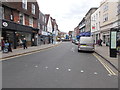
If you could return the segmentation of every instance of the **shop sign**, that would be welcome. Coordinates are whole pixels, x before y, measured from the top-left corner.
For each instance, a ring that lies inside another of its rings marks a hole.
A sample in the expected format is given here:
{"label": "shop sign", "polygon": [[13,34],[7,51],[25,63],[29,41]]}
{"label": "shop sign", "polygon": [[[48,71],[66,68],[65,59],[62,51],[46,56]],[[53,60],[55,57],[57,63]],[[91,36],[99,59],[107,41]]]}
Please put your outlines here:
{"label": "shop sign", "polygon": [[44,31],[42,31],[42,35],[48,35],[48,33]]}
{"label": "shop sign", "polygon": [[111,33],[111,49],[116,49],[116,39],[117,41],[116,36],[117,34],[116,33],[118,32],[114,31],[112,32]]}
{"label": "shop sign", "polygon": [[8,26],[8,23],[7,22],[3,22],[3,26],[6,27]]}

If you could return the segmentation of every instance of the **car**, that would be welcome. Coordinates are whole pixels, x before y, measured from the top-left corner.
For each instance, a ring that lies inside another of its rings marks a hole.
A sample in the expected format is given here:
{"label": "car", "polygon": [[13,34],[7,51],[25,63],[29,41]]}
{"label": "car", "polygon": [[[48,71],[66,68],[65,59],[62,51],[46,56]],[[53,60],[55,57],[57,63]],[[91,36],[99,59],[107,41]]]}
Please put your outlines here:
{"label": "car", "polygon": [[72,39],[72,43],[75,43],[75,40],[77,39]]}
{"label": "car", "polygon": [[76,39],[74,43],[77,45],[79,44],[79,41],[77,40]]}
{"label": "car", "polygon": [[78,52],[83,51],[90,51],[94,52],[95,48],[94,50],[94,41],[93,37],[80,37],[79,43],[78,46]]}

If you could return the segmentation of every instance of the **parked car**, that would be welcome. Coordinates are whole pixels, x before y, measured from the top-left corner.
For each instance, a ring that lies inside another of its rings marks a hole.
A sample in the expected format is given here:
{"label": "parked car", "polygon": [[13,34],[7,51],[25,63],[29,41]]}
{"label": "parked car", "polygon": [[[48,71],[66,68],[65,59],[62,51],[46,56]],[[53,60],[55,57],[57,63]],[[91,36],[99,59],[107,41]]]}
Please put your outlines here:
{"label": "parked car", "polygon": [[83,51],[93,51],[94,53],[94,41],[92,37],[80,37],[79,43],[78,46],[78,52]]}
{"label": "parked car", "polygon": [[72,43],[75,43],[75,40],[77,39],[72,39]]}
{"label": "parked car", "polygon": [[78,45],[79,43],[79,41],[77,40],[75,40],[75,44]]}

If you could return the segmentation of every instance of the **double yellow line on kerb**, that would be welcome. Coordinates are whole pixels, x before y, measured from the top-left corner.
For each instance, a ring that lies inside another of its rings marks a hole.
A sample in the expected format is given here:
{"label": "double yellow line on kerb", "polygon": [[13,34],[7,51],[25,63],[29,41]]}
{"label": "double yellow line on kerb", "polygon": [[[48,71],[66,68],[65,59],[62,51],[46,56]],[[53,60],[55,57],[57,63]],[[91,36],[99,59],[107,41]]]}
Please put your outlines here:
{"label": "double yellow line on kerb", "polygon": [[103,63],[103,61],[94,53],[93,55],[97,58],[104,67],[109,73],[111,75],[116,75],[116,74],[107,64]]}

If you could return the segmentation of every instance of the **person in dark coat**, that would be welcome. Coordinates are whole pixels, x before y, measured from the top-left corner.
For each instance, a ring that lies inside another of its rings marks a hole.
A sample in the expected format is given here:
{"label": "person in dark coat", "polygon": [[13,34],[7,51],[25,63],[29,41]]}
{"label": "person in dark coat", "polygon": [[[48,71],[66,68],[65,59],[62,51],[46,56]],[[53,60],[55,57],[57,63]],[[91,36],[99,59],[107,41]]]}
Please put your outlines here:
{"label": "person in dark coat", "polygon": [[10,41],[7,42],[9,43],[8,50],[10,52],[12,52],[12,46]]}
{"label": "person in dark coat", "polygon": [[53,45],[54,40],[52,37],[52,43]]}
{"label": "person in dark coat", "polygon": [[2,43],[1,47],[2,45],[2,50],[4,50],[5,45],[5,41],[3,40],[2,39]]}
{"label": "person in dark coat", "polygon": [[102,40],[100,38],[99,43],[99,45],[102,46]]}
{"label": "person in dark coat", "polygon": [[23,40],[23,48],[26,49],[27,49],[27,42],[25,37]]}

